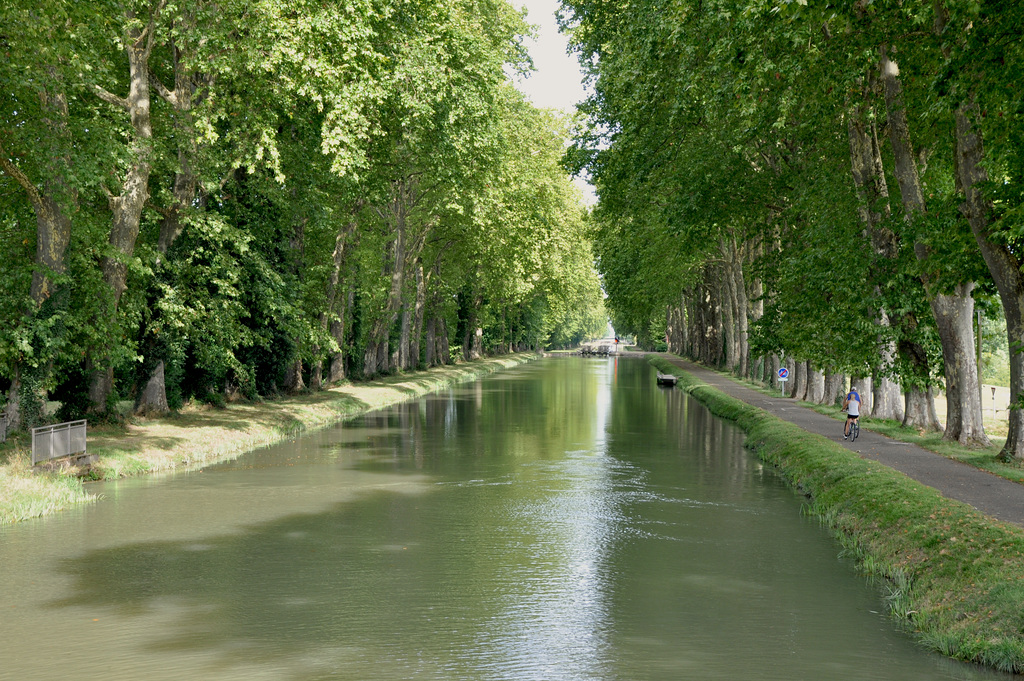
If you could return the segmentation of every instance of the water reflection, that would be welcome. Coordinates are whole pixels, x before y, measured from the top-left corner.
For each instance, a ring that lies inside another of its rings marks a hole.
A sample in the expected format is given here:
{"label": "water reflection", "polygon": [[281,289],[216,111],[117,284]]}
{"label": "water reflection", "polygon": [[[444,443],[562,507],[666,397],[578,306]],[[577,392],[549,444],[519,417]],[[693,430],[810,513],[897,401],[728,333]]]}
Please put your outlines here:
{"label": "water reflection", "polygon": [[100,488],[106,500],[73,513],[2,529],[0,578],[6,589],[0,617],[0,679],[231,679],[657,680],[664,679],[990,679],[1002,677],[926,655],[879,613],[882,599],[837,557],[837,548],[816,525],[799,515],[799,498],[742,448],[742,435],[677,392],[656,388],[653,370],[643,361],[572,359],[541,362],[373,414],[351,423],[196,473],[163,480],[128,481]]}

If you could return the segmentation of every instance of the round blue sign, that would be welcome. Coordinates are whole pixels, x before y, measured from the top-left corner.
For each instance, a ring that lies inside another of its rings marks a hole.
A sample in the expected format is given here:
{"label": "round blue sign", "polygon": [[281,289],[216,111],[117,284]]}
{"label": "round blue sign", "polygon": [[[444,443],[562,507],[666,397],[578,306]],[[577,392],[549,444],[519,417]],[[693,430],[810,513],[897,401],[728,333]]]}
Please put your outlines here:
{"label": "round blue sign", "polygon": [[787,378],[789,372],[787,368],[783,367],[778,370],[778,374],[779,378]]}

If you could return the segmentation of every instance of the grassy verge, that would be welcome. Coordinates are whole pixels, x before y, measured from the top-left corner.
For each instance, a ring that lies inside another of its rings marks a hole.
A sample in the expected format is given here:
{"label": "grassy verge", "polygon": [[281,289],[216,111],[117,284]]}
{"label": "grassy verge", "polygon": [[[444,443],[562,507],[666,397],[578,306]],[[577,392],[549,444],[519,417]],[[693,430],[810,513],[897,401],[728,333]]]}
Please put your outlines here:
{"label": "grassy verge", "polygon": [[863,459],[838,444],[783,421],[700,382],[661,358],[652,358],[651,362],[661,371],[679,376],[679,386],[719,416],[733,420],[748,433],[747,445],[764,460],[778,467],[794,486],[810,498],[808,510],[829,527],[867,575],[884,578],[888,591],[886,600],[892,616],[916,633],[924,645],[945,655],[1012,673],[1024,673],[1024,529],[987,518],[970,506],[944,498],[934,490],[880,464]]}
{"label": "grassy verge", "polygon": [[365,412],[407,400],[536,358],[535,354],[525,353],[501,358],[494,358],[358,383],[347,383],[324,391],[258,403],[234,403],[221,408],[191,406],[178,413],[158,418],[134,418],[123,426],[105,425],[89,429],[88,451],[99,459],[87,469],[34,470],[30,463],[30,443],[15,437],[0,448],[0,525],[52,513],[73,504],[95,499],[81,478],[96,480],[125,477],[199,466],[239,455],[254,448],[292,437],[301,432],[326,427]]}

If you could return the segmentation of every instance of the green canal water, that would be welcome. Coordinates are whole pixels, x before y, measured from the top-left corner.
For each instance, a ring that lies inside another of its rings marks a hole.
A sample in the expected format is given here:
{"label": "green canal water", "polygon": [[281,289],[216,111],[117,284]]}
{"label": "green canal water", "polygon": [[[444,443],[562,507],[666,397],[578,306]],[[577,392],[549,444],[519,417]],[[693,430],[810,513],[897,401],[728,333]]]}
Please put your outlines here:
{"label": "green canal water", "polygon": [[654,370],[642,359],[545,359],[196,472],[97,486],[102,501],[60,515],[0,529],[0,679],[9,680],[445,680],[630,681],[657,680],[913,680],[1009,678],[926,653],[887,619],[880,589],[866,582],[817,523],[801,514],[802,499],[742,447],[742,434],[675,390],[656,387]]}

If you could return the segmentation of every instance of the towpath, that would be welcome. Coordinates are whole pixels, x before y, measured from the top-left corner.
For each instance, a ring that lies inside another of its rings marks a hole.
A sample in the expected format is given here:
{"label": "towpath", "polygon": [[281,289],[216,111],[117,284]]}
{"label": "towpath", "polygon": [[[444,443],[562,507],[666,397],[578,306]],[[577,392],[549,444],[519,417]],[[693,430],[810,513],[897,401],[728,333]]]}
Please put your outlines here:
{"label": "towpath", "polygon": [[769,396],[722,375],[670,354],[661,353],[662,357],[703,382],[737,399],[765,410],[779,418],[844,445],[867,459],[874,460],[900,471],[912,478],[939,491],[944,496],[969,504],[985,514],[1024,527],[1024,486],[926,450],[915,445],[891,439],[863,428],[854,444],[844,441],[842,422],[816,412],[789,398]]}

